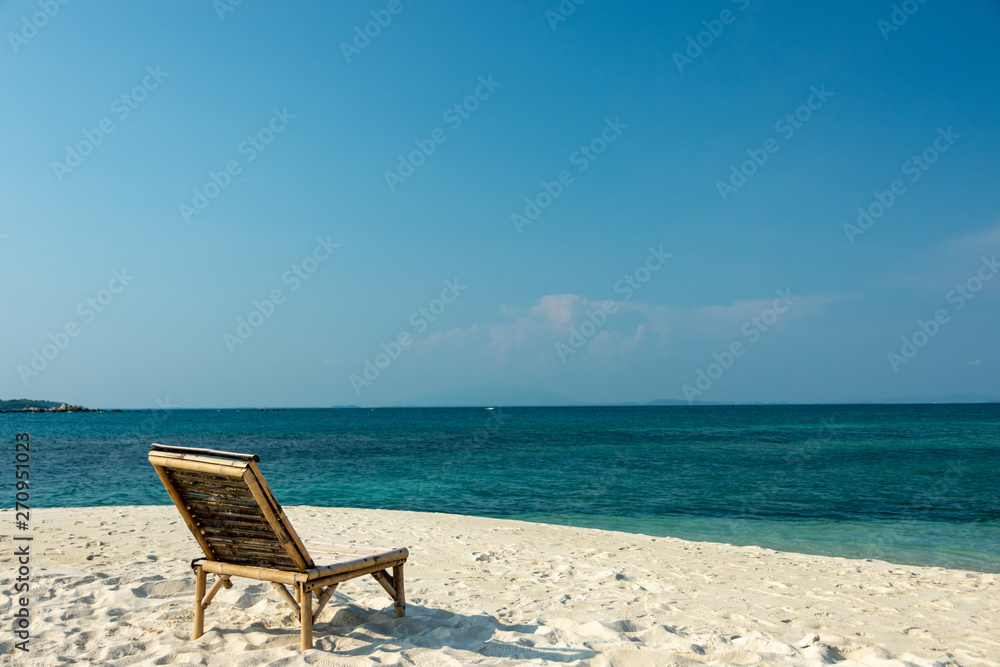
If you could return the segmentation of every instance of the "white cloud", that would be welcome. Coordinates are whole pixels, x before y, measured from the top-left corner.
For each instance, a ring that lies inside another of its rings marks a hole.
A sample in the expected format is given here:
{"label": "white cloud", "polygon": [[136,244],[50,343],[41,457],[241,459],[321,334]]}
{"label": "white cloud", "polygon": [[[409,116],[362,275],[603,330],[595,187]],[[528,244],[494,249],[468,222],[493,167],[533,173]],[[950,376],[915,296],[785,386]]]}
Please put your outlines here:
{"label": "white cloud", "polygon": [[955,238],[950,243],[951,248],[961,254],[973,254],[991,252],[995,252],[1000,250],[1000,226],[999,226],[979,232]]}
{"label": "white cloud", "polygon": [[535,320],[542,322],[550,322],[557,327],[568,329],[578,317],[587,301],[576,295],[568,294],[559,294],[557,295],[547,295],[542,297],[537,304],[528,310],[528,315]]}
{"label": "white cloud", "polygon": [[[659,357],[670,356],[678,343],[711,341],[726,342],[739,338],[741,325],[774,305],[777,296],[749,301],[738,301],[731,304],[682,308],[636,302],[592,301],[575,294],[553,294],[543,296],[530,307],[500,307],[501,321],[474,325],[431,335],[424,342],[425,347],[437,349],[452,359],[462,359],[471,366],[468,372],[484,371],[488,365],[497,371],[539,374],[549,374],[565,367],[554,349],[557,343],[567,343],[571,333],[589,321],[587,314],[602,311],[602,305],[612,303],[618,308],[588,339],[585,345],[571,357],[571,364],[601,368],[616,368],[644,363]],[[794,303],[775,325],[778,330],[795,319],[814,313],[825,304],[841,301],[849,297],[833,295],[795,296]]]}

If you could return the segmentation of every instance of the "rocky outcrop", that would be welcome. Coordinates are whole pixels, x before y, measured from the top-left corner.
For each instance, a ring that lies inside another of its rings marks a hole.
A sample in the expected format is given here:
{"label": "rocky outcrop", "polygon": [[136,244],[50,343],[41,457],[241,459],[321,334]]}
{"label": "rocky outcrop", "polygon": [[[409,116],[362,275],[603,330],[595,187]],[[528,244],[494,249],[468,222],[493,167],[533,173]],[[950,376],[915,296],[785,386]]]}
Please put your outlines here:
{"label": "rocky outcrop", "polygon": [[34,413],[51,412],[104,412],[103,410],[95,409],[90,409],[79,406],[63,403],[58,406],[44,408],[42,407],[32,406],[14,409],[0,410],[0,412],[30,412]]}

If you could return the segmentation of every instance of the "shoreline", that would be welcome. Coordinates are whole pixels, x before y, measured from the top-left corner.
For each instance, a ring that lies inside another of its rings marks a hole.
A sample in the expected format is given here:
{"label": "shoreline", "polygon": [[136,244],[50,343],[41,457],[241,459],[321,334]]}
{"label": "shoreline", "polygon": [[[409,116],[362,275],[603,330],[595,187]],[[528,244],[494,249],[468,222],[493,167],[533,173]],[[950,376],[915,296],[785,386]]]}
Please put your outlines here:
{"label": "shoreline", "polygon": [[[960,534],[941,533],[939,525],[922,526],[907,534],[915,522],[886,520],[876,521],[801,519],[793,523],[781,520],[716,517],[671,516],[667,517],[637,517],[604,515],[584,516],[533,515],[511,516],[470,515],[448,512],[438,513],[416,510],[415,514],[442,514],[473,519],[518,521],[534,525],[568,527],[658,538],[674,538],[689,542],[736,547],[758,547],[767,551],[883,563],[903,567],[939,568],[1000,575],[1000,559],[989,552],[967,551],[959,557],[954,555],[956,548],[962,546]],[[727,535],[715,529],[714,523],[732,524],[748,521],[772,526],[738,531],[735,540],[731,529]],[[82,510],[105,507],[172,507],[172,505],[72,505],[68,506],[38,506],[33,510],[50,509]],[[887,554],[863,547],[881,542],[894,544],[894,551]],[[376,508],[307,505],[318,510],[368,510]],[[941,562],[940,547],[949,538],[950,562]],[[918,533],[932,540],[933,544],[914,545]],[[802,532],[804,528],[821,529],[820,533]],[[836,538],[841,540],[835,549],[830,546]],[[837,533],[845,525],[850,527],[844,532]],[[908,545],[904,550],[899,547],[900,542]],[[781,526],[782,530],[775,531],[773,525]],[[953,524],[944,524],[946,530]]]}
{"label": "shoreline", "polygon": [[[211,665],[291,659],[291,664],[305,664],[306,655],[345,664],[384,662],[491,664],[528,660],[579,665],[740,663],[803,664],[848,660],[881,665],[1000,665],[1000,574],[811,555],[507,519],[487,519],[450,514],[296,506],[284,508],[304,539],[326,537],[387,547],[408,546],[406,619],[392,619],[391,602],[370,578],[344,583],[315,626],[316,650],[297,653],[297,625],[287,607],[267,584],[238,578],[232,590],[222,590],[206,613],[206,636],[189,642],[194,584],[189,562],[201,553],[173,505],[32,509],[31,651],[16,658],[26,664],[48,664],[58,655],[117,664],[152,664],[162,658]],[[14,510],[1,510],[4,571],[12,566]],[[0,638],[0,654],[16,651],[8,634]],[[4,616],[11,612],[11,596],[2,602]]]}

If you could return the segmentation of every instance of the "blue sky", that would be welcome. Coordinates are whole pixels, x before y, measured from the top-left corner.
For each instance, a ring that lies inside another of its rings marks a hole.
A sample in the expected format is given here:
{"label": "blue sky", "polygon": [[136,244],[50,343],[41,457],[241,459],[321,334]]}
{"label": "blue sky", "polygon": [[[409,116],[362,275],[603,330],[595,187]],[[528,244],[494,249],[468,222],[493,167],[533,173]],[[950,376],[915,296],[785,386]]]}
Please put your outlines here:
{"label": "blue sky", "polygon": [[[204,407],[647,401],[663,398],[724,402],[832,402],[959,394],[1000,396],[1000,282],[993,258],[1000,252],[1000,46],[1000,2],[917,3],[846,2],[804,6],[793,2],[623,3],[559,2],[458,3],[378,2],[304,3],[30,2],[0,2],[0,90],[0,396],[56,399],[102,408]],[[878,214],[858,228],[859,207]]]}

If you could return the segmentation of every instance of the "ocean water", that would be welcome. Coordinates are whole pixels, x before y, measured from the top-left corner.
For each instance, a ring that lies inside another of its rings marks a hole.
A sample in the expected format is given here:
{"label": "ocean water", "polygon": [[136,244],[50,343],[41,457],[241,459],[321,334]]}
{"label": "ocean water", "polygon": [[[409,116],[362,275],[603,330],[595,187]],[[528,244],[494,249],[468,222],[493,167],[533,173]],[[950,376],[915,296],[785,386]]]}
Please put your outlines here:
{"label": "ocean water", "polygon": [[403,509],[519,519],[771,548],[786,551],[1000,572],[1000,404],[972,405],[495,408],[308,409],[280,411],[234,410],[187,410],[53,414],[0,414],[0,438],[9,442],[0,461],[4,491],[0,506],[13,505],[14,434],[25,431],[31,434],[31,502],[34,507],[144,504],[169,504],[169,498],[145,458],[151,442],[257,453],[266,476],[281,504]]}

